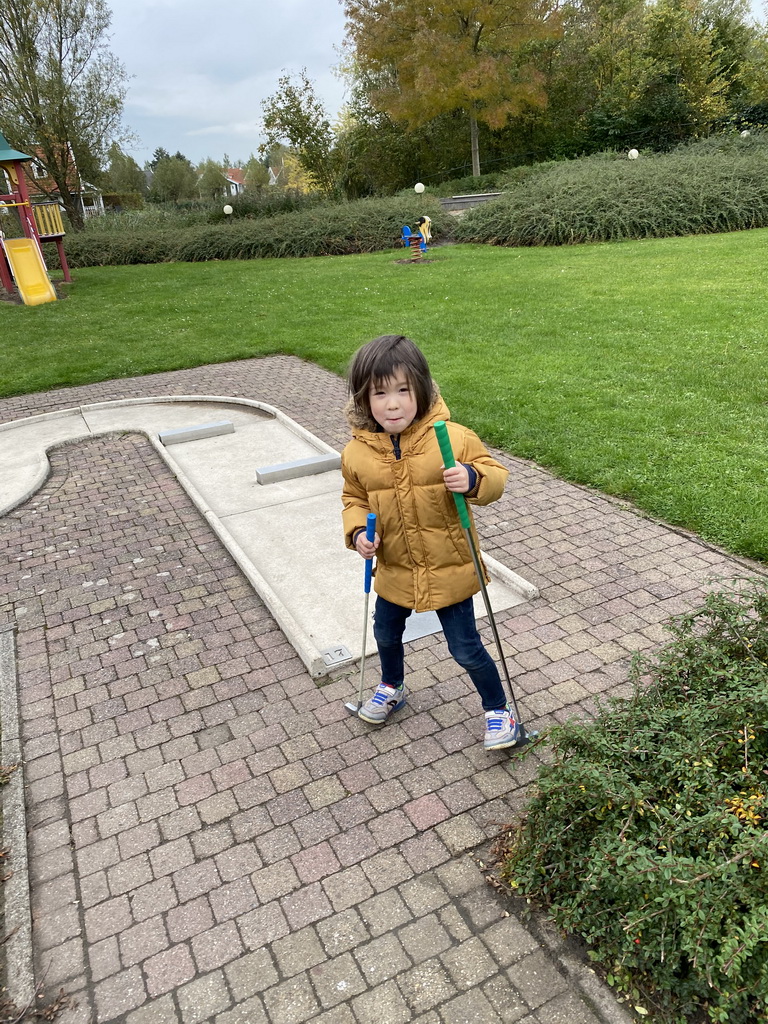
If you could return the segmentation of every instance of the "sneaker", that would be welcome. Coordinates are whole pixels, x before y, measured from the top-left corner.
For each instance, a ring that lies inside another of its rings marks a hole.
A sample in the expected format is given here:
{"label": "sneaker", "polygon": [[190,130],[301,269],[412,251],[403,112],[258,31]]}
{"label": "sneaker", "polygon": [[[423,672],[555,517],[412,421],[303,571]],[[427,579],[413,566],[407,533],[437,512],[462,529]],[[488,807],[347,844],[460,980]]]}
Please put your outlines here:
{"label": "sneaker", "polygon": [[520,728],[513,716],[511,709],[507,705],[504,709],[485,712],[486,726],[484,737],[484,748],[488,750],[501,749],[514,746],[520,741]]}
{"label": "sneaker", "polygon": [[405,687],[396,688],[382,682],[378,686],[372,697],[359,709],[358,715],[362,720],[374,724],[383,724],[392,712],[400,709],[405,703]]}

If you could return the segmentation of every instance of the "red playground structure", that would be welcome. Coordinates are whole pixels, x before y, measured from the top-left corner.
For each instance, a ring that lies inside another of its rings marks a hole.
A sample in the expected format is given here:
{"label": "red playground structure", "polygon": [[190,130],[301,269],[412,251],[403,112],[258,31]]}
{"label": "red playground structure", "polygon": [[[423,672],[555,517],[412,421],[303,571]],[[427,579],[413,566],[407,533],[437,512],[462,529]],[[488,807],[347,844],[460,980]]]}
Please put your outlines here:
{"label": "red playground structure", "polygon": [[5,238],[2,228],[4,218],[0,215],[0,284],[10,295],[16,290],[25,304],[34,305],[56,300],[57,296],[49,278],[42,251],[41,242],[52,241],[56,244],[64,280],[70,282],[71,278],[63,246],[64,229],[58,204],[53,202],[31,204],[22,164],[35,158],[11,149],[4,136],[0,132],[0,170],[5,172],[6,182],[10,190],[7,194],[0,194],[0,211],[16,208],[24,238]]}

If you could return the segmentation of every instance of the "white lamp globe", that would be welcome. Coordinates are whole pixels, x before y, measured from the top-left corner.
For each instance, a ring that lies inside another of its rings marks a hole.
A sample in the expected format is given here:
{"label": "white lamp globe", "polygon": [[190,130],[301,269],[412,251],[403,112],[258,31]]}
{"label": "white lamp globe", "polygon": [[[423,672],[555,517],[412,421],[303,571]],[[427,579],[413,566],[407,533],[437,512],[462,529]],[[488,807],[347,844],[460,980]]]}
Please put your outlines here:
{"label": "white lamp globe", "polygon": [[630,160],[634,160],[638,159],[639,155],[640,155],[638,150],[633,148],[628,151],[628,157]]}
{"label": "white lamp globe", "polygon": [[740,136],[741,138],[745,138],[750,137],[750,131],[745,129],[745,130],[741,131]]}
{"label": "white lamp globe", "polygon": [[420,182],[415,184],[414,191],[418,194],[424,193],[425,187],[423,183]]}
{"label": "white lamp globe", "polygon": [[223,213],[228,216],[230,216],[233,212],[233,207],[228,204],[223,207]]}

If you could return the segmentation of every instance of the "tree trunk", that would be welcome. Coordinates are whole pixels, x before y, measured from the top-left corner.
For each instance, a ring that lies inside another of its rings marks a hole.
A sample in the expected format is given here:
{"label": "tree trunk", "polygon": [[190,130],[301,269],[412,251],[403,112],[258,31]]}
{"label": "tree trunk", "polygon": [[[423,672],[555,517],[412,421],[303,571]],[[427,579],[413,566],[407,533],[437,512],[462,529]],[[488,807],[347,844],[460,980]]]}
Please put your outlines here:
{"label": "tree trunk", "polygon": [[476,177],[480,177],[479,143],[478,138],[478,126],[477,121],[474,115],[470,113],[471,160],[472,158],[472,176]]}
{"label": "tree trunk", "polygon": [[67,191],[61,195],[61,204],[63,205],[73,231],[77,232],[82,230],[84,226],[84,220],[80,206],[75,196]]}

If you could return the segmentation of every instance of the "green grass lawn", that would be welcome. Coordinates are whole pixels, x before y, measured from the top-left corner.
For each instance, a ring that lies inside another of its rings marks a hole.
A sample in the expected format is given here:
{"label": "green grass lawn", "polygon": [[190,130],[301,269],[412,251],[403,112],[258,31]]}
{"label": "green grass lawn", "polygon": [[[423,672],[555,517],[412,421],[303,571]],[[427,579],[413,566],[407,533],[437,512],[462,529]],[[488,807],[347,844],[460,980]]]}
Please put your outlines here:
{"label": "green grass lawn", "polygon": [[768,560],[768,387],[766,376],[768,325],[768,230],[739,233],[562,248],[506,249],[465,245],[431,249],[432,263],[399,266],[396,253],[331,258],[138,266],[77,271],[67,300],[33,308],[0,303],[0,394],[5,395],[279,352],[294,354],[341,373],[357,345],[380,333],[407,333],[422,346],[455,418],[473,426],[488,442],[549,467],[563,477],[630,499],[656,517],[689,529],[736,552]]}

